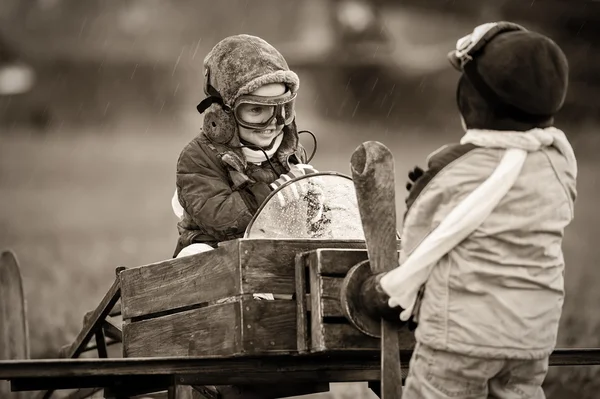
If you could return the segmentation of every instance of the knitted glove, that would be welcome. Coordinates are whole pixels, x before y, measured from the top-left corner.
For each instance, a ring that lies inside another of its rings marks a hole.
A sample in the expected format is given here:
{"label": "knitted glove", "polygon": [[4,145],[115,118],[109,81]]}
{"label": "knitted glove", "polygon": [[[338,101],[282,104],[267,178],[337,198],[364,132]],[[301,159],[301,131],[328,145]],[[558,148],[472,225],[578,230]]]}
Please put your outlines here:
{"label": "knitted glove", "polygon": [[410,191],[412,187],[420,177],[424,174],[424,170],[419,167],[420,166],[415,166],[413,170],[409,171],[408,175],[409,179],[409,180],[406,184],[406,188],[409,192]]}
{"label": "knitted glove", "polygon": [[[300,176],[310,174],[318,173],[319,172],[310,165],[303,164],[292,165],[289,172],[280,176],[277,180],[270,184],[270,187],[275,190],[288,181]],[[277,195],[281,206],[284,207],[286,203],[285,195],[292,195],[293,198],[287,200],[292,201],[298,201],[308,190],[308,184],[295,184],[287,189],[281,190]]]}

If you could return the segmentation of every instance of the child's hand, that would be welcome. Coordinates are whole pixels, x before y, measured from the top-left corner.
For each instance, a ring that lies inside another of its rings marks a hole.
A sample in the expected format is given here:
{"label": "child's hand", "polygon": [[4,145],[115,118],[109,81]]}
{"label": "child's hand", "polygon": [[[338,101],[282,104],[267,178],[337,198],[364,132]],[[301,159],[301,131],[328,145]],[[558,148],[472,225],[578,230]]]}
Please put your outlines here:
{"label": "child's hand", "polygon": [[406,190],[410,191],[414,183],[424,174],[424,170],[419,167],[420,166],[415,166],[413,170],[409,171],[408,176],[410,180],[406,185]]}
{"label": "child's hand", "polygon": [[286,182],[300,176],[308,174],[317,173],[319,172],[310,165],[306,164],[298,164],[296,165],[292,165],[289,172],[285,174],[283,174],[276,180],[272,183],[270,185],[273,190],[277,189],[278,187],[282,185]]}
{"label": "child's hand", "polygon": [[372,317],[376,318],[380,317],[388,321],[395,323],[402,323],[403,321],[400,316],[404,309],[397,306],[393,307],[389,305],[390,298],[383,289],[380,284],[381,277],[382,277],[387,273],[379,273],[368,278],[363,284],[360,294],[360,301],[367,307],[367,311]]}
{"label": "child's hand", "polygon": [[[310,165],[306,164],[298,164],[292,166],[289,172],[280,176],[277,180],[270,184],[270,187],[275,190],[286,182],[303,175],[318,173],[319,172]],[[306,194],[305,192],[301,192],[308,185],[302,184],[303,185],[299,184],[290,186],[289,190],[287,188],[282,191],[289,191],[293,194],[293,200],[298,201],[302,195]],[[281,206],[284,207],[286,202],[283,193],[280,191],[278,194],[278,198]]]}

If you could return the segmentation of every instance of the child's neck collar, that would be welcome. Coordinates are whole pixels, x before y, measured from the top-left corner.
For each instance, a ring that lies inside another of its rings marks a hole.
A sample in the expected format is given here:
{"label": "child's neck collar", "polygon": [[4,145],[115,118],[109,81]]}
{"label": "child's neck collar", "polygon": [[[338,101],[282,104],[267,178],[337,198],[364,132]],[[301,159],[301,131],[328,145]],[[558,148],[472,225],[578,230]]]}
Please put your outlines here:
{"label": "child's neck collar", "polygon": [[242,151],[247,161],[252,163],[259,164],[269,159],[276,153],[280,146],[283,139],[283,134],[279,134],[273,141],[269,147],[261,150],[254,148],[258,147],[247,147],[243,146]]}

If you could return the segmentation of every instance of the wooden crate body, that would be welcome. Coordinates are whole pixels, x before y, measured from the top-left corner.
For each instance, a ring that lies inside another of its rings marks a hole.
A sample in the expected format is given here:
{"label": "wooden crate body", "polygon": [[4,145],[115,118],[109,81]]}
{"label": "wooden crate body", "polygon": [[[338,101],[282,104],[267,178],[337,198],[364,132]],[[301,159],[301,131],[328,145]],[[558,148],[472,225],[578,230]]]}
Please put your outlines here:
{"label": "wooden crate body", "polygon": [[[296,288],[296,255],[320,248],[365,248],[364,241],[238,239],[224,243],[215,250],[187,257],[169,260],[126,270],[120,273],[123,321],[123,356],[128,357],[182,356],[232,356],[298,352]],[[270,293],[275,295],[276,300],[256,300],[252,294]]]}
{"label": "wooden crate body", "polygon": [[[315,352],[356,350],[365,351],[380,351],[380,339],[368,336],[356,329],[343,315],[340,303],[340,291],[345,276],[352,267],[360,262],[368,259],[367,249],[344,249],[322,248],[298,255],[296,263],[297,301],[297,342],[299,352]],[[399,332],[401,350],[412,349],[415,343],[414,335],[404,326]]]}

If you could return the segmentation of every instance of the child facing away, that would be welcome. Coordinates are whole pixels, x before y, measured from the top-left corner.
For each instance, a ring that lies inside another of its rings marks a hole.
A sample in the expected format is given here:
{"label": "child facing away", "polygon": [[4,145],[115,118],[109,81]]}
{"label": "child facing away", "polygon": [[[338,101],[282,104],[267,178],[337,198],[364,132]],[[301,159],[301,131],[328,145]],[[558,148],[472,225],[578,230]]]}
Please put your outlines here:
{"label": "child facing away", "polygon": [[462,72],[457,89],[458,106],[466,132],[458,144],[446,145],[429,156],[426,171],[408,174],[413,181],[406,202],[399,267],[379,276],[380,286],[389,297],[389,306],[400,308],[400,320],[412,319],[418,323],[415,333],[416,341],[403,398],[545,398],[541,387],[548,369],[549,357],[555,346],[564,297],[564,262],[562,248],[564,230],[574,217],[577,169],[574,153],[564,133],[554,126],[554,116],[563,106],[568,84],[568,62],[562,50],[551,39],[508,22],[483,24],[457,42],[457,49],[449,54],[450,62]]}
{"label": "child facing away", "polygon": [[295,119],[294,103],[299,85],[298,75],[290,70],[283,56],[265,40],[254,36],[242,34],[225,38],[212,49],[204,60],[206,97],[196,108],[205,115],[202,132],[183,148],[177,163],[176,192],[172,200],[173,211],[181,218],[178,224],[179,235],[174,258],[213,249],[219,242],[242,237],[247,226],[261,204],[276,186],[295,176],[316,171],[306,163],[306,152],[299,142]]}

